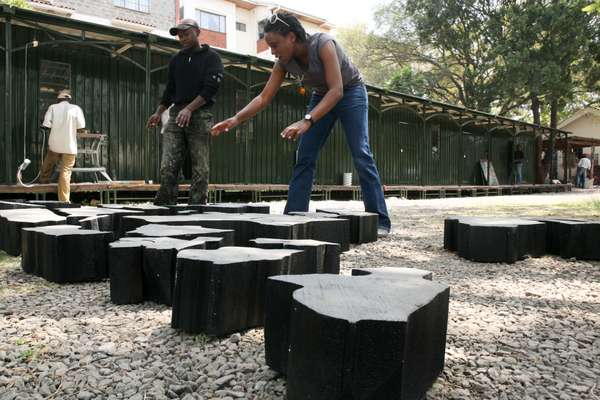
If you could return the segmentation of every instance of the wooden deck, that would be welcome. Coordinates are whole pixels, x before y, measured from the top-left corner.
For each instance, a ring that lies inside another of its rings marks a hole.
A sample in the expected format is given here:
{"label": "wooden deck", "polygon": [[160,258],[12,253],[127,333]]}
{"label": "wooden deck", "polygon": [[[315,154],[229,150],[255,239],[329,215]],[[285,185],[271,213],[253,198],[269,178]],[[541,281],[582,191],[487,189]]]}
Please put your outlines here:
{"label": "wooden deck", "polygon": [[[459,186],[455,185],[437,186],[391,185],[384,186],[385,197],[395,196],[410,199],[445,198],[449,197],[510,195],[557,192],[570,192],[572,184],[547,184],[541,185],[526,184],[522,185],[476,186]],[[119,201],[150,200],[159,187],[159,184],[149,184],[142,181],[116,181],[96,183],[71,183],[71,193],[97,193],[101,203],[115,203]],[[278,184],[209,184],[209,202],[221,202],[224,193],[237,193],[250,194],[252,201],[256,202],[274,198],[285,198],[288,190],[288,185]],[[48,193],[56,193],[57,184],[37,184],[30,187],[15,185],[0,185],[0,193],[3,197],[25,195],[29,196],[34,195],[38,199],[44,199]],[[313,197],[328,200],[332,198],[332,194],[341,193],[351,194],[352,199],[357,200],[361,198],[360,186],[325,185],[316,185],[313,189]],[[190,184],[180,184],[180,192],[185,193],[189,191]]]}

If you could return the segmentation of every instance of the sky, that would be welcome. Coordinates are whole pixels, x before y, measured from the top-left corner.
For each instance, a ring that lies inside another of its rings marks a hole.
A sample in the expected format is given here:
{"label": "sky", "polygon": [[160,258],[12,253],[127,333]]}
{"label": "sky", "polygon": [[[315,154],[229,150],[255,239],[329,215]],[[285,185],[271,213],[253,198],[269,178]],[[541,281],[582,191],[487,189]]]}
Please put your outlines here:
{"label": "sky", "polygon": [[338,26],[345,26],[360,22],[366,23],[372,25],[372,17],[376,6],[386,2],[383,0],[362,0],[358,1],[338,0],[270,0],[269,2],[277,3],[290,8],[320,17],[324,18]]}

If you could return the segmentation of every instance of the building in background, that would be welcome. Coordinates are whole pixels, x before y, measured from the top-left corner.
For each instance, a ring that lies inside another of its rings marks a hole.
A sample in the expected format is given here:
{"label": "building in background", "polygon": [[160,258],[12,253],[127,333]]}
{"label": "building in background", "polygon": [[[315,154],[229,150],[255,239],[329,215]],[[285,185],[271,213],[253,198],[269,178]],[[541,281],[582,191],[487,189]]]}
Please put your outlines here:
{"label": "building in background", "polygon": [[277,4],[246,0],[28,0],[33,10],[126,30],[140,32],[146,32],[161,36],[170,37],[168,29],[182,19],[189,18],[197,20],[201,28],[200,41],[212,46],[247,55],[256,56],[270,60],[274,59],[263,37],[264,23],[274,10],[292,13],[298,17],[308,33],[330,32],[334,27],[325,19],[296,10],[277,6]]}
{"label": "building in background", "polygon": [[169,36],[168,31],[176,19],[176,4],[174,0],[28,0],[29,4],[34,11],[42,12],[71,18],[76,20],[94,23],[135,32],[146,32],[162,36]]}
{"label": "building in background", "polygon": [[192,18],[199,22],[201,29],[201,41],[220,48],[247,55],[252,55],[272,60],[274,59],[263,37],[264,21],[276,10],[291,13],[298,17],[308,33],[330,32],[334,27],[325,19],[296,10],[278,6],[277,4],[246,0],[176,0],[178,6],[177,19]]}

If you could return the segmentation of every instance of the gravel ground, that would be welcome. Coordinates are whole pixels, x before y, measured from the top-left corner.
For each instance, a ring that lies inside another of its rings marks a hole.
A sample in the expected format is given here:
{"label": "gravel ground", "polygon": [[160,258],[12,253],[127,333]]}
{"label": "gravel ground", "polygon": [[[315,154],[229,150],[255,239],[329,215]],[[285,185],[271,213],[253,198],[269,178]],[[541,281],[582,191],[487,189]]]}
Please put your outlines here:
{"label": "gravel ground", "polygon": [[[375,243],[355,247],[341,257],[343,274],[355,267],[413,267],[434,271],[434,279],[451,285],[451,296],[445,371],[427,394],[428,399],[600,399],[600,263],[547,257],[523,260],[512,265],[490,265],[469,262],[443,250],[443,219],[451,215],[544,215],[597,217],[600,209],[589,206],[591,200],[600,201],[600,195],[592,191],[567,194],[407,201],[400,199],[388,199],[394,227],[394,234]],[[285,380],[265,366],[262,329],[251,330],[223,338],[181,334],[169,328],[170,309],[149,303],[130,306],[116,306],[109,303],[109,283],[57,285],[20,272],[20,259],[0,254],[0,400],[25,399],[212,399],[285,399]],[[312,206],[361,209],[360,202],[313,202]],[[283,202],[273,202],[272,210],[281,212]]]}

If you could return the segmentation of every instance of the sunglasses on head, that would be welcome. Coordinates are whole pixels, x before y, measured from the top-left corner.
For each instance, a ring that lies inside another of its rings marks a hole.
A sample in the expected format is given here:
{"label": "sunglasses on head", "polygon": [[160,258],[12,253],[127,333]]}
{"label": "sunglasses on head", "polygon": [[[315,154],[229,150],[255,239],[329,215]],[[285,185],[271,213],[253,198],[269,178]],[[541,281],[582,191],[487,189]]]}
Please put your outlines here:
{"label": "sunglasses on head", "polygon": [[290,27],[290,25],[282,19],[281,19],[276,12],[269,17],[268,21],[270,24],[274,24],[279,21],[280,22],[289,27]]}

